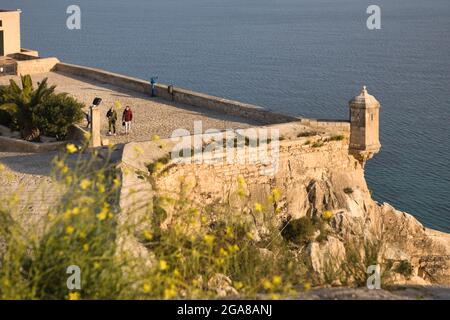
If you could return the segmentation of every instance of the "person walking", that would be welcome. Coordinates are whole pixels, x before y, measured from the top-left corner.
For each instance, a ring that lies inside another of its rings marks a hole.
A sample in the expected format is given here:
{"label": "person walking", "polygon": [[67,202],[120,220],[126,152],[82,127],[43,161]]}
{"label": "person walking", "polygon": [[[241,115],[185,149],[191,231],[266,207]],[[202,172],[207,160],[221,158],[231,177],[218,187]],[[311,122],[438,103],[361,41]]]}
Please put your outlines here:
{"label": "person walking", "polygon": [[131,131],[131,122],[133,118],[133,114],[131,108],[128,106],[127,105],[123,113],[122,118],[123,125],[125,126],[125,134],[129,134]]}
{"label": "person walking", "polygon": [[108,111],[106,116],[108,120],[108,123],[109,131],[108,135],[116,135],[116,129],[117,113],[112,106]]}

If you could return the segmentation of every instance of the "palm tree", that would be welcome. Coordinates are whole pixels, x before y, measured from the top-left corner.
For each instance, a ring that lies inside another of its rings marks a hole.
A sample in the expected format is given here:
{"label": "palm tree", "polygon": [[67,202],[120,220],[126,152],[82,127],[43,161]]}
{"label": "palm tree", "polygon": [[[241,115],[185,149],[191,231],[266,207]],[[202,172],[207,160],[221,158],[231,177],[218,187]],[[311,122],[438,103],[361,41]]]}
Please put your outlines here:
{"label": "palm tree", "polygon": [[12,78],[10,81],[10,85],[2,91],[2,99],[4,103],[0,105],[0,109],[9,112],[16,121],[20,129],[22,138],[28,141],[38,141],[40,137],[40,132],[35,120],[35,114],[39,106],[54,92],[55,86],[48,87],[47,78],[46,78],[40,83],[38,85],[37,89],[34,89],[31,77],[30,75],[21,76],[22,89]]}

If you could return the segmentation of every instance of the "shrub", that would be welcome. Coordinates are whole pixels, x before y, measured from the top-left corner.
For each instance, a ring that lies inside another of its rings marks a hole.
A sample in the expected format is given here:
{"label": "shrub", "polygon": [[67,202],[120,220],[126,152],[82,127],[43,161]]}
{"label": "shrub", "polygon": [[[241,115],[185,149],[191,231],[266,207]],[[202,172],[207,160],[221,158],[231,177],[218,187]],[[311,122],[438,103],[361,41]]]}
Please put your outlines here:
{"label": "shrub", "polygon": [[[8,112],[0,109],[0,125],[6,126],[11,128],[11,127],[13,123],[13,119],[12,115]],[[2,105],[5,103],[3,97],[4,91],[5,91],[7,87],[5,86],[0,86],[0,105]]]}
{"label": "shrub", "polygon": [[287,222],[287,226],[282,230],[282,235],[285,240],[290,241],[296,244],[304,244],[308,242],[311,238],[316,230],[316,227],[312,219],[308,217],[302,217],[302,218],[291,220]]}
{"label": "shrub", "polygon": [[324,142],[319,140],[319,141],[314,142],[312,145],[313,148],[319,148],[323,146],[324,146]]}
{"label": "shrub", "polygon": [[21,76],[21,87],[14,80],[10,80],[10,85],[2,88],[0,91],[0,122],[6,125],[13,130],[17,129],[20,130],[22,138],[28,141],[39,141],[42,133],[55,137],[59,140],[65,139],[69,126],[81,120],[83,116],[82,109],[85,106],[66,94],[54,94],[55,86],[49,86],[46,77],[35,89],[30,75]]}
{"label": "shrub", "polygon": [[307,137],[314,136],[318,134],[317,132],[309,131],[305,132],[302,132],[298,134],[297,135],[298,138],[303,137]]}
{"label": "shrub", "polygon": [[55,137],[59,140],[64,140],[71,125],[80,121],[83,119],[83,111],[84,105],[65,93],[50,95],[36,110],[36,122],[39,128],[44,135]]}
{"label": "shrub", "polygon": [[406,260],[402,260],[399,264],[395,270],[396,272],[405,276],[406,277],[410,277],[412,273],[412,266],[410,262]]}
{"label": "shrub", "polygon": [[343,135],[335,135],[333,136],[329,138],[328,137],[328,141],[341,141],[345,138],[344,137]]}
{"label": "shrub", "polygon": [[55,86],[49,87],[45,78],[39,85],[35,89],[30,75],[25,76],[21,76],[21,88],[14,80],[10,80],[10,85],[2,90],[2,104],[0,105],[0,109],[9,113],[14,121],[19,127],[22,138],[28,141],[39,141],[40,133],[36,120],[36,110],[47,98],[53,94]]}
{"label": "shrub", "polygon": [[345,194],[352,194],[354,192],[352,188],[350,187],[345,187],[347,188],[343,188],[345,189],[343,190]]}

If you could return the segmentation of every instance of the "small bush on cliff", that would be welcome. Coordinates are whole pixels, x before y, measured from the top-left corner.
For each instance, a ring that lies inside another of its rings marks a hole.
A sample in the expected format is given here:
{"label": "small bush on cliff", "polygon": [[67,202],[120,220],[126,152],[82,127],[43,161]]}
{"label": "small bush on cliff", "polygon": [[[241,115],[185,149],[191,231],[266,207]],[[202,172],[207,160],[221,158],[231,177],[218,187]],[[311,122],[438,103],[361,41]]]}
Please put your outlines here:
{"label": "small bush on cliff", "polygon": [[37,125],[43,133],[45,135],[55,137],[59,140],[64,140],[71,125],[80,122],[83,118],[83,111],[84,105],[72,97],[65,93],[51,95],[36,109],[36,121]]}
{"label": "small bush on cliff", "polygon": [[398,265],[395,270],[396,272],[405,276],[406,277],[410,277],[412,274],[412,266],[410,262],[406,260],[402,260]]}
{"label": "small bush on cliff", "polygon": [[299,219],[295,219],[288,221],[286,227],[282,230],[282,234],[283,238],[294,243],[299,245],[304,244],[311,240],[313,235],[316,230],[316,227],[312,219],[308,217],[303,217]]}
{"label": "small bush on cliff", "polygon": [[335,135],[327,139],[327,141],[340,141],[344,140],[344,136],[342,135]]}

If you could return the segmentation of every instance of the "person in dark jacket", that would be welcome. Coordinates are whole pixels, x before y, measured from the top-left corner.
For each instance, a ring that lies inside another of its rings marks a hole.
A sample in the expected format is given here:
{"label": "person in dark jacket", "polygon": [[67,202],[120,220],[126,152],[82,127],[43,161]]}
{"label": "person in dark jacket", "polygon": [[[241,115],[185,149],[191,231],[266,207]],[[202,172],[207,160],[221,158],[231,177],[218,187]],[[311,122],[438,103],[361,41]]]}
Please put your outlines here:
{"label": "person in dark jacket", "polygon": [[128,106],[127,105],[123,113],[122,118],[123,125],[125,126],[125,133],[128,134],[131,132],[131,123],[133,118],[133,114],[131,108]]}
{"label": "person in dark jacket", "polygon": [[109,133],[107,134],[116,136],[116,129],[117,113],[112,106],[108,111],[106,116],[108,120],[109,132]]}

